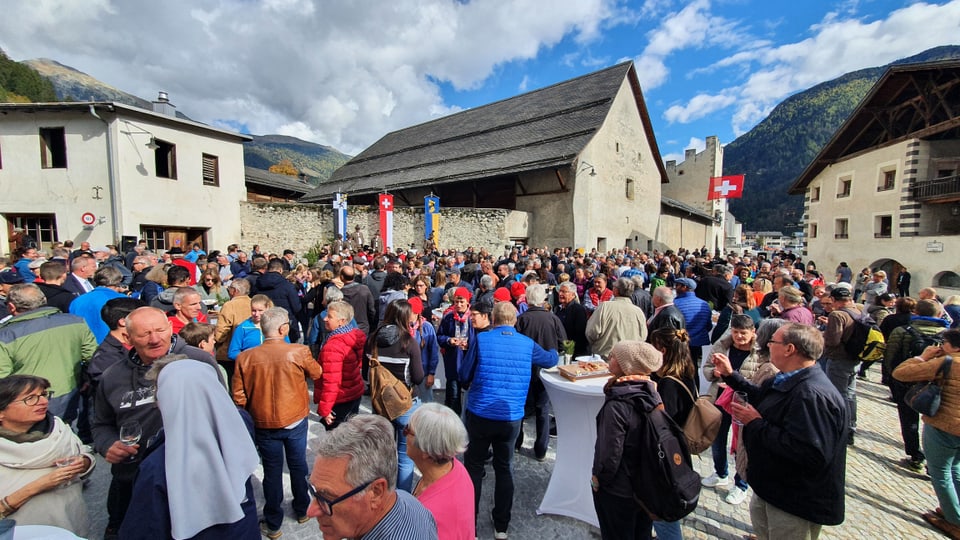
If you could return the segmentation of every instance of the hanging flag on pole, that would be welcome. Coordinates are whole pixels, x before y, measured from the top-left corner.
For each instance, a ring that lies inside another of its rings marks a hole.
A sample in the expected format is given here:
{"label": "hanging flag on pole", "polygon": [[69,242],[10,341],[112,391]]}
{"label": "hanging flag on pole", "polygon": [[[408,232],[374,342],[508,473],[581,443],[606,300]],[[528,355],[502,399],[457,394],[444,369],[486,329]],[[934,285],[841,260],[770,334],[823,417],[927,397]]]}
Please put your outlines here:
{"label": "hanging flag on pole", "polygon": [[393,247],[393,196],[389,194],[379,194],[380,220],[380,235],[382,239],[384,252],[386,252]]}
{"label": "hanging flag on pole", "polygon": [[731,176],[710,177],[710,185],[707,200],[741,198],[743,194],[744,179],[744,175],[729,175]]}
{"label": "hanging flag on pole", "polygon": [[424,197],[425,205],[425,239],[431,241],[435,247],[439,246],[440,201],[439,197],[432,195]]}
{"label": "hanging flag on pole", "polygon": [[338,192],[333,202],[334,218],[334,231],[336,235],[340,235],[340,239],[345,241],[347,237],[347,196]]}

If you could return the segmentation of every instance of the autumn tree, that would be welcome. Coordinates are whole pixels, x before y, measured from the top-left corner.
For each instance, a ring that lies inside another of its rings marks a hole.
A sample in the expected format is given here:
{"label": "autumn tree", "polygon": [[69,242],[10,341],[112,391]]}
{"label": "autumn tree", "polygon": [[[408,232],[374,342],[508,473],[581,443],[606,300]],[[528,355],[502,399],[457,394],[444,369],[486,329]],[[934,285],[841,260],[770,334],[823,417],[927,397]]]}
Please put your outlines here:
{"label": "autumn tree", "polygon": [[292,176],[298,176],[299,172],[290,159],[282,159],[280,162],[269,167],[269,172]]}

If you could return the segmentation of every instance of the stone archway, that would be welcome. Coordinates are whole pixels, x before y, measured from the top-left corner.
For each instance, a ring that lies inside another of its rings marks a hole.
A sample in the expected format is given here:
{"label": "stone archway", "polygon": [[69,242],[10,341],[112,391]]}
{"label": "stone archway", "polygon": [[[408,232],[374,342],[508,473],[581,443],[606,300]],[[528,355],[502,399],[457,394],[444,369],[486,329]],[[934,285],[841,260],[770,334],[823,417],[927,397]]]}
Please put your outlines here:
{"label": "stone archway", "polygon": [[879,270],[883,270],[887,274],[888,292],[897,292],[897,279],[900,273],[907,268],[898,261],[894,259],[885,258],[875,260],[870,266],[871,270],[875,272]]}

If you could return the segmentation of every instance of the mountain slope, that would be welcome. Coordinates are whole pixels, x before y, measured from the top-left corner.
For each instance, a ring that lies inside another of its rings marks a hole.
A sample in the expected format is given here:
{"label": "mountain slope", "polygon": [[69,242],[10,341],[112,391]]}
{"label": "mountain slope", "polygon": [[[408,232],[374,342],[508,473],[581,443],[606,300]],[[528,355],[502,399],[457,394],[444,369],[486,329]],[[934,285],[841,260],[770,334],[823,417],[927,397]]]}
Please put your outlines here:
{"label": "mountain slope", "polygon": [[[746,182],[743,199],[731,200],[731,210],[746,230],[797,230],[802,215],[803,197],[786,195],[787,188],[803,171],[852,112],[885,70],[886,66],[855,71],[796,94],[778,104],[767,117],[751,130],[724,147],[724,174],[746,174]],[[931,49],[917,55],[896,61],[891,64],[924,62],[960,58],[960,46],[945,46]]]}
{"label": "mountain slope", "polygon": [[351,157],[331,147],[315,144],[292,137],[279,135],[271,135],[257,136],[253,135],[254,140],[244,146],[245,165],[252,167],[266,169],[282,160],[287,159],[291,161],[295,167],[304,172],[311,178],[308,182],[315,187],[321,182],[329,178],[335,170],[348,161]]}
{"label": "mountain slope", "polygon": [[21,63],[35,70],[53,84],[58,100],[63,101],[111,101],[148,109],[151,109],[151,102],[117,89],[98,80],[80,71],[50,59],[42,58],[22,61]]}

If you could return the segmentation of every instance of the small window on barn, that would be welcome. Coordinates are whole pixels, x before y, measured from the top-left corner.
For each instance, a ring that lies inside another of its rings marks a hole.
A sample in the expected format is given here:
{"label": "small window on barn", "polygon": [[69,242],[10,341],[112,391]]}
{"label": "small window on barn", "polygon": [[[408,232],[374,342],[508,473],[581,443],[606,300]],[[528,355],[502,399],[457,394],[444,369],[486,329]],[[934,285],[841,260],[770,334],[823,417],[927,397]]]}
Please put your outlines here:
{"label": "small window on barn", "polygon": [[41,167],[45,169],[54,168],[67,168],[67,158],[65,138],[65,132],[63,127],[56,127],[52,128],[40,128],[39,133],[41,157]]}

